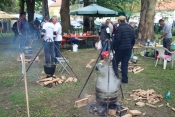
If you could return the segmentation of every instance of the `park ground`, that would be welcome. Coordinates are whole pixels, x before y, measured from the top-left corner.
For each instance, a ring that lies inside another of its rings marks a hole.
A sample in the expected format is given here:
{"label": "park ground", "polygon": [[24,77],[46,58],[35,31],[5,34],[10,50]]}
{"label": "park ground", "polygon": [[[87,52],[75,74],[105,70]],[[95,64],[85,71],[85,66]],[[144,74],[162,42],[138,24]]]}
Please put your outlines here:
{"label": "park ground", "polygon": [[[84,49],[79,49],[79,51],[75,53],[66,49],[61,50],[62,54],[69,60],[70,65],[80,80],[80,82],[74,83],[64,83],[61,85],[50,88],[40,86],[36,83],[37,77],[45,75],[42,74],[44,62],[44,56],[43,49],[39,56],[41,61],[33,64],[27,73],[28,89],[29,97],[30,111],[31,117],[92,117],[93,115],[89,114],[88,107],[83,107],[78,109],[74,107],[75,100],[77,100],[78,95],[84,84],[91,70],[85,67],[88,62],[92,59],[96,59],[98,55],[98,51],[91,48],[82,48]],[[155,69],[155,59],[151,59],[142,57],[138,55],[139,59],[138,63],[145,70],[137,74],[129,73],[129,84],[122,84],[124,94],[126,98],[122,102],[120,90],[118,94],[119,103],[126,107],[128,107],[131,109],[137,109],[146,114],[144,117],[175,117],[175,112],[165,106],[169,102],[171,106],[175,107],[175,67],[173,70],[168,62],[167,70],[163,70],[163,65],[158,65]],[[3,34],[5,38],[0,37],[0,117],[27,117],[26,108],[25,94],[24,83],[23,79],[17,87],[16,85],[19,81],[21,77],[21,64],[15,60],[20,52],[18,46],[19,40],[17,40],[16,44],[12,44],[12,38],[13,34]],[[156,105],[164,104],[164,106],[160,108],[154,109],[150,107],[146,106],[141,108],[135,106],[136,101],[129,101],[125,100],[129,97],[127,93],[135,89],[154,89],[158,93],[164,96],[169,90],[171,93],[171,99],[165,99],[161,102]],[[97,73],[95,70],[92,75],[83,92],[82,98],[84,94],[91,94],[95,93],[95,85],[97,77]],[[42,45],[41,40],[35,40],[33,44],[33,49],[35,55],[38,52]],[[71,76],[65,73],[62,75],[74,77],[74,76],[71,72]],[[55,75],[62,76],[56,71]]]}

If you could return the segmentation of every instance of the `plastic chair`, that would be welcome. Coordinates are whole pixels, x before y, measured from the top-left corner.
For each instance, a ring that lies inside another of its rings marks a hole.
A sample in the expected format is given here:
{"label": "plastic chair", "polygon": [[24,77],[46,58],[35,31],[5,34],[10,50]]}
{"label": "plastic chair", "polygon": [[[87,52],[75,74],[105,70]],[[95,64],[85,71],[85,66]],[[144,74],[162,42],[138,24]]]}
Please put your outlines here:
{"label": "plastic chair", "polygon": [[[167,59],[171,59],[172,65],[172,69],[174,66],[174,57],[175,59],[174,55],[175,57],[174,52],[171,52],[167,49],[163,47],[156,47],[158,48],[154,48],[158,51],[159,54],[156,61],[156,62],[155,66],[156,68],[159,58],[161,63],[163,59],[164,61],[163,69],[166,69],[167,61]],[[172,55],[173,56],[163,54],[166,52],[164,51],[166,51]]]}

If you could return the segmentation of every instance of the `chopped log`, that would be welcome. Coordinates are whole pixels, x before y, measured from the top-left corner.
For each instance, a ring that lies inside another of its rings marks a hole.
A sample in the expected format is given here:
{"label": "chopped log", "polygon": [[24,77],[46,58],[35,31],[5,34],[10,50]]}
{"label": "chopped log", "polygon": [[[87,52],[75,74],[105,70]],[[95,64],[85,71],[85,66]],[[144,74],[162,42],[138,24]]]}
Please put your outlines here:
{"label": "chopped log", "polygon": [[129,113],[132,115],[141,115],[142,113],[140,111],[136,110],[129,110]]}
{"label": "chopped log", "polygon": [[63,80],[66,80],[66,77],[65,76],[61,76],[62,81]]}
{"label": "chopped log", "polygon": [[47,78],[38,80],[40,82],[49,81],[53,80],[52,76],[51,78]]}
{"label": "chopped log", "polygon": [[108,113],[109,115],[114,116],[116,115],[116,110],[110,109],[109,108]]}
{"label": "chopped log", "polygon": [[137,102],[136,105],[140,107],[146,106],[145,105],[145,103],[143,102]]}
{"label": "chopped log", "polygon": [[88,98],[86,98],[76,101],[75,102],[75,107],[80,108],[87,105],[88,103]]}
{"label": "chopped log", "polygon": [[157,107],[157,106],[150,104],[146,103],[147,106],[151,107],[156,109]]}
{"label": "chopped log", "polygon": [[163,105],[163,104],[156,106],[159,107],[159,108],[164,106]]}
{"label": "chopped log", "polygon": [[51,81],[48,81],[44,82],[44,85],[48,85],[49,84],[60,80],[60,78],[57,78]]}
{"label": "chopped log", "polygon": [[144,70],[144,68],[143,68],[139,70],[135,72],[134,73],[134,74],[138,73]]}

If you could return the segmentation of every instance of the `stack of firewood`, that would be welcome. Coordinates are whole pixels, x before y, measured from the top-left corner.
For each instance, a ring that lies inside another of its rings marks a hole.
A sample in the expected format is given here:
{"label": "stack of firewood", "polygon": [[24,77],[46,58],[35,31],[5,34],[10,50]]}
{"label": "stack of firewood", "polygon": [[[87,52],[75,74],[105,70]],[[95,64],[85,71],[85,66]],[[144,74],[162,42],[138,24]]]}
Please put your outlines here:
{"label": "stack of firewood", "polygon": [[131,67],[129,65],[128,72],[130,73],[134,73],[135,74],[140,72],[144,70],[145,69],[139,66],[133,67]]}
{"label": "stack of firewood", "polygon": [[37,83],[42,86],[49,86],[47,85],[52,86],[56,86],[63,83],[63,82],[67,83],[65,82],[77,82],[77,79],[72,77],[66,78],[65,76],[61,76],[61,78],[59,78],[55,76],[50,77],[44,76],[41,77],[40,76],[36,82]]}

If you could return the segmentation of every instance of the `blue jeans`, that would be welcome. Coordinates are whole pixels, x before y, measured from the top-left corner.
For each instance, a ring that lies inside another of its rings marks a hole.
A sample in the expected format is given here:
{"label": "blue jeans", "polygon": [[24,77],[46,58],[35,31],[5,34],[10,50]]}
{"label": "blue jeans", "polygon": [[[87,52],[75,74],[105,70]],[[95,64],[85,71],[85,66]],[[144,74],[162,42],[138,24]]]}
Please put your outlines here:
{"label": "blue jeans", "polygon": [[47,64],[52,63],[52,65],[55,61],[54,52],[54,43],[53,42],[49,42],[45,41],[43,42],[44,46],[45,58],[45,63]]}
{"label": "blue jeans", "polygon": [[[54,44],[55,48],[54,47],[55,50],[55,57],[61,57],[60,50],[60,41],[54,41],[55,46]],[[56,58],[55,61],[57,61]]]}
{"label": "blue jeans", "polygon": [[121,62],[121,66],[122,76],[122,81],[127,82],[128,82],[128,62],[130,59],[132,51],[132,49],[117,49],[116,51],[115,49],[115,54],[113,60],[113,62],[112,62],[114,73],[117,74],[115,75],[119,77],[118,72],[118,66],[119,62]]}
{"label": "blue jeans", "polygon": [[106,41],[101,40],[102,46],[102,50],[103,48],[102,52],[109,50],[108,49],[108,42]]}
{"label": "blue jeans", "polygon": [[20,48],[21,48],[27,45],[28,39],[28,31],[23,31],[22,34],[20,41]]}

